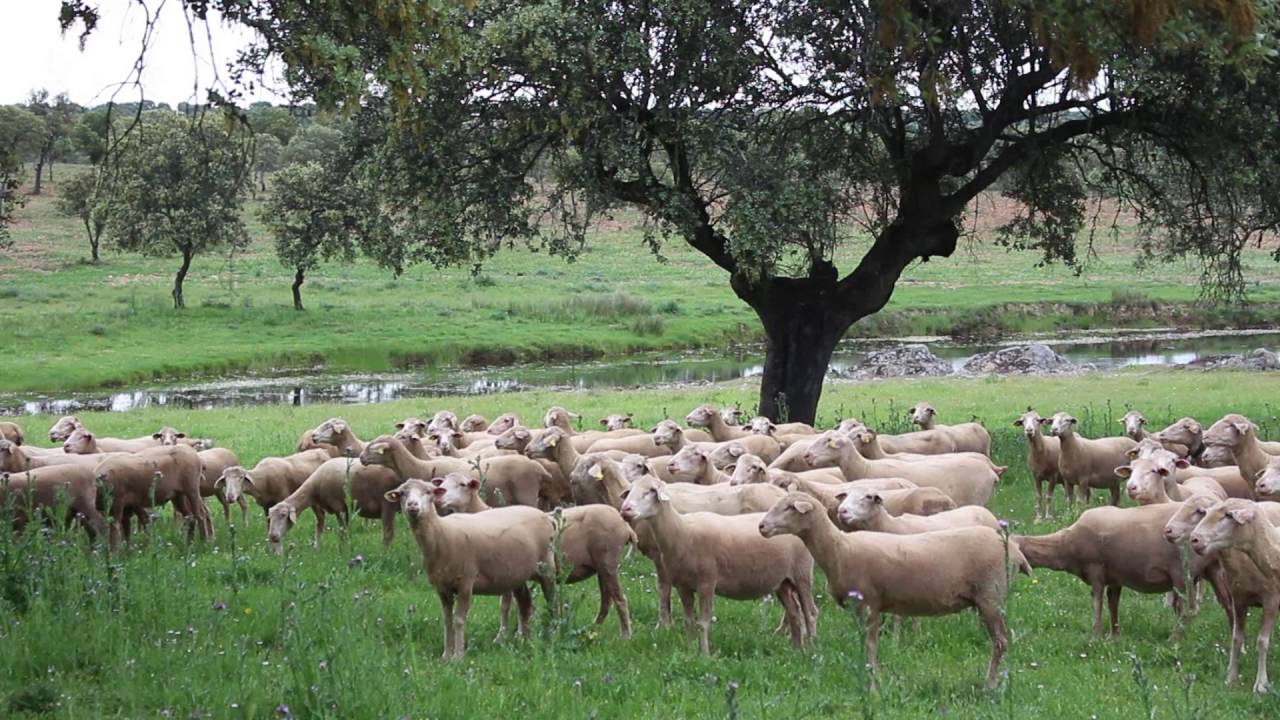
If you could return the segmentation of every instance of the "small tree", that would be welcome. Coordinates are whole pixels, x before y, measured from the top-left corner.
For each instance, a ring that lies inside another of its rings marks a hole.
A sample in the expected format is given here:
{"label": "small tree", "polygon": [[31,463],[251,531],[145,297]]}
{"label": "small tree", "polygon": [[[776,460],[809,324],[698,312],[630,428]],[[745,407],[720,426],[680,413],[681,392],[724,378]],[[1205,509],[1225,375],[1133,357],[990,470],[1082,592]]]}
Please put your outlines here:
{"label": "small tree", "polygon": [[106,193],[102,187],[103,179],[98,170],[81,173],[60,187],[60,191],[56,203],[58,210],[66,215],[79,218],[84,225],[91,252],[91,261],[96,264],[100,259],[100,240],[107,224],[108,210],[105,200]]}
{"label": "small tree", "polygon": [[28,105],[30,111],[40,118],[43,125],[36,149],[35,179],[32,194],[41,195],[43,171],[48,166],[52,174],[52,164],[58,144],[69,135],[80,112],[80,108],[70,101],[65,93],[51,98],[47,90],[32,91]]}
{"label": "small tree", "polygon": [[258,133],[255,137],[254,158],[253,169],[257,188],[263,192],[267,190],[265,179],[267,175],[280,169],[282,161],[282,154],[284,146],[275,135],[267,133]]}
{"label": "small tree", "polygon": [[195,255],[221,246],[242,247],[247,244],[247,233],[241,218],[240,194],[248,176],[250,151],[247,135],[234,123],[220,123],[211,115],[193,122],[169,112],[147,112],[140,123],[122,142],[111,188],[107,228],[115,245],[124,250],[162,257],[177,251],[183,258],[172,289],[175,310],[184,308],[183,284]]}
{"label": "small tree", "polygon": [[8,243],[8,225],[15,210],[23,203],[17,191],[21,182],[25,156],[33,150],[38,140],[41,129],[41,120],[25,108],[14,106],[0,106],[0,247]]}
{"label": "small tree", "polygon": [[276,138],[282,146],[288,143],[298,130],[298,123],[294,116],[287,108],[275,106],[265,102],[259,102],[252,105],[245,113],[248,124],[255,135],[268,134]]}
{"label": "small tree", "polygon": [[312,124],[298,132],[285,147],[282,156],[282,161],[284,165],[305,163],[311,161],[324,162],[325,157],[336,153],[342,141],[342,132],[334,128],[318,124]]}

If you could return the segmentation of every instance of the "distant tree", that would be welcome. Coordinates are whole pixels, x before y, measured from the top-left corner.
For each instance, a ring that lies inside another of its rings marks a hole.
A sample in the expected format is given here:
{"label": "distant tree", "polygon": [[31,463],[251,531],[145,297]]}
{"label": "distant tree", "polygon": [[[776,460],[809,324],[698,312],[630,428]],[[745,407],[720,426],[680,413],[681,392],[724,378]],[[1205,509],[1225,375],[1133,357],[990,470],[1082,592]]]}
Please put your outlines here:
{"label": "distant tree", "polygon": [[104,186],[104,172],[96,168],[81,173],[60,186],[56,204],[59,211],[66,215],[78,218],[82,221],[91,252],[91,261],[96,264],[100,259],[100,241],[108,220],[107,190]]}
{"label": "distant tree", "polygon": [[35,179],[32,194],[37,195],[41,194],[43,172],[47,166],[52,173],[52,164],[58,144],[69,135],[81,110],[78,106],[71,102],[65,93],[51,97],[46,89],[32,91],[27,108],[41,119],[43,126],[36,151]]}
{"label": "distant tree", "polygon": [[9,243],[8,226],[16,209],[22,205],[23,200],[17,191],[23,178],[24,159],[36,151],[43,126],[41,119],[25,108],[18,106],[0,106],[0,247]]}
{"label": "distant tree", "polygon": [[298,130],[298,122],[288,108],[274,106],[269,103],[255,103],[245,113],[248,124],[254,134],[269,134],[273,136],[283,145],[287,145]]}
{"label": "distant tree", "polygon": [[124,250],[162,257],[176,252],[183,258],[171,291],[176,310],[184,308],[183,284],[195,255],[223,246],[242,247],[247,244],[247,233],[241,217],[241,193],[250,173],[250,139],[239,124],[211,113],[197,123],[169,112],[143,113],[141,125],[133,129],[121,142],[118,159],[113,166],[107,229],[113,244]]}
{"label": "distant tree", "polygon": [[319,124],[312,124],[297,132],[284,149],[282,155],[282,163],[286,165],[316,162],[323,164],[327,158],[337,152],[342,140],[342,132],[335,128]]}
{"label": "distant tree", "polygon": [[253,171],[258,189],[265,192],[267,188],[265,180],[267,175],[280,169],[282,165],[282,158],[284,146],[276,136],[268,133],[258,133],[255,138]]}
{"label": "distant tree", "polygon": [[93,109],[80,114],[70,131],[69,138],[78,152],[82,153],[92,165],[100,165],[107,155],[111,139],[110,124],[113,117],[118,117],[118,109],[102,107]]}

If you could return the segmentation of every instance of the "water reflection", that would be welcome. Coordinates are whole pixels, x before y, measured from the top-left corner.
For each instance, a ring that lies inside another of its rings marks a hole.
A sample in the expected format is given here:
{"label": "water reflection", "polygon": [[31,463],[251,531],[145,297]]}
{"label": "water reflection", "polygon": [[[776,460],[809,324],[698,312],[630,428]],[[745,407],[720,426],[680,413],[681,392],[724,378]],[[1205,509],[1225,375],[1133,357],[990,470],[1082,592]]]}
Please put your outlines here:
{"label": "water reflection", "polygon": [[[757,376],[763,371],[761,350],[727,355],[669,354],[627,358],[619,361],[565,365],[539,364],[497,368],[430,368],[412,373],[365,375],[309,375],[245,376],[184,386],[172,386],[115,393],[95,392],[61,396],[31,395],[0,397],[0,414],[62,414],[93,410],[125,411],[150,407],[174,407],[190,409],[258,405],[366,404],[415,397],[495,394],[535,388],[550,389],[630,388],[715,382]],[[908,342],[922,342],[959,370],[973,354],[1032,340],[1046,342],[1074,363],[1109,369],[1132,365],[1142,366],[1184,364],[1209,355],[1246,352],[1259,347],[1280,348],[1280,333],[1266,332],[1191,334],[1145,331],[1116,333],[1106,337],[1083,335],[1014,339],[996,344],[960,344],[944,338],[912,338],[893,340],[851,340],[841,344],[830,365],[837,372],[855,369],[868,352]]]}

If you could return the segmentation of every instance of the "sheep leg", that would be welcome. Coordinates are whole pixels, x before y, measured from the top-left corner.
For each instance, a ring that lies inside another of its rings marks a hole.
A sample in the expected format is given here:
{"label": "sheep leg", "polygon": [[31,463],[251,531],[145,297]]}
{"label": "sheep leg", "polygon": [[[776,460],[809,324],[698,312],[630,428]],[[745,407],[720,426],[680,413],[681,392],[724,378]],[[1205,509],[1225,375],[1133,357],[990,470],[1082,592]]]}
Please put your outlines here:
{"label": "sheep leg", "polygon": [[797,595],[789,584],[784,584],[777,590],[776,595],[784,610],[784,619],[789,627],[792,647],[798,649],[802,647],[804,643],[805,632],[803,619]]}
{"label": "sheep leg", "polygon": [[817,631],[818,610],[813,600],[812,579],[808,578],[799,580],[794,586],[800,606],[803,612],[807,631],[807,637],[811,640],[815,640]]}
{"label": "sheep leg", "polygon": [[314,513],[316,517],[316,525],[313,546],[317,548],[320,546],[321,536],[324,531],[326,514],[318,505],[314,507]]}
{"label": "sheep leg", "polygon": [[517,605],[517,618],[518,632],[520,637],[527,640],[530,636],[530,622],[533,605],[531,592],[527,586],[521,586],[512,592]]}
{"label": "sheep leg", "polygon": [[698,624],[699,630],[700,648],[702,655],[709,655],[709,634],[713,616],[715,597],[713,584],[708,583],[698,587],[699,613]]}
{"label": "sheep leg", "polygon": [[600,601],[599,609],[593,624],[601,624],[607,619],[608,613],[612,598],[605,573],[599,573],[597,576],[597,582],[599,591]]}
{"label": "sheep leg", "polygon": [[1053,510],[1055,492],[1057,484],[1063,484],[1065,493],[1066,488],[1065,484],[1060,483],[1060,478],[1055,474],[1048,477],[1048,482],[1045,519],[1054,517],[1054,508]]}
{"label": "sheep leg", "polygon": [[682,587],[678,589],[685,621],[686,636],[691,642],[694,638],[694,593],[692,589]]}
{"label": "sheep leg", "polygon": [[216,496],[222,506],[224,517],[224,523],[229,524],[231,523],[230,516],[230,508],[231,504],[227,501],[225,495],[220,492],[216,494]]}
{"label": "sheep leg", "polygon": [[453,614],[454,602],[452,593],[444,591],[439,591],[438,593],[441,604],[441,617],[444,633],[444,642],[442,655],[442,659],[447,660],[451,659],[454,641],[453,636]]}
{"label": "sheep leg", "polygon": [[1257,639],[1258,667],[1254,687],[1254,692],[1260,694],[1266,694],[1269,687],[1267,665],[1270,638],[1276,621],[1277,613],[1280,608],[1280,597],[1272,595],[1267,601],[1263,609],[1263,616]]}
{"label": "sheep leg", "polygon": [[1233,603],[1231,615],[1231,644],[1226,681],[1227,686],[1232,686],[1237,682],[1239,674],[1239,660],[1243,647],[1248,611],[1248,605],[1243,603]]}
{"label": "sheep leg", "polygon": [[1100,581],[1092,584],[1091,588],[1093,608],[1093,624],[1092,635],[1093,639],[1099,639],[1102,635],[1102,605],[1104,590],[1104,586]]}
{"label": "sheep leg", "polygon": [[452,621],[453,629],[453,659],[461,659],[465,651],[465,628],[472,596],[472,588],[468,585],[459,589],[453,611]]}
{"label": "sheep leg", "polygon": [[867,607],[866,644],[866,659],[871,675],[871,686],[874,690],[878,685],[877,676],[879,671],[878,654],[878,642],[882,618],[881,611],[877,608]]}
{"label": "sheep leg", "polygon": [[1044,511],[1045,505],[1045,499],[1043,481],[1040,476],[1035,476],[1034,480],[1036,496],[1036,508],[1035,521],[1040,521],[1044,519],[1045,515]]}
{"label": "sheep leg", "polygon": [[508,592],[501,595],[500,600],[500,627],[494,641],[496,645],[504,642],[509,632],[510,624],[509,622],[512,599],[512,594]]}
{"label": "sheep leg", "polygon": [[672,624],[672,583],[660,558],[655,560],[655,566],[657,578],[658,594],[659,628],[669,628]]}
{"label": "sheep leg", "polygon": [[616,570],[609,572],[607,581],[609,593],[612,597],[612,603],[616,608],[619,619],[621,634],[623,639],[630,639],[632,635],[631,619],[629,613],[629,604]]}
{"label": "sheep leg", "polygon": [[994,605],[984,605],[979,607],[979,614],[991,638],[992,644],[992,655],[988,669],[986,686],[987,690],[994,690],[998,685],[1000,665],[1008,647],[1007,629],[1003,616],[999,607]]}
{"label": "sheep leg", "polygon": [[1109,489],[1111,502],[1111,506],[1120,507],[1120,490],[1118,484],[1114,484]]}
{"label": "sheep leg", "polygon": [[382,539],[384,547],[388,547],[392,544],[394,537],[396,516],[398,513],[398,507],[389,503],[383,501],[381,509],[381,518],[383,529]]}
{"label": "sheep leg", "polygon": [[1122,586],[1116,585],[1106,587],[1108,609],[1110,622],[1110,630],[1109,635],[1113,639],[1119,635],[1118,615]]}
{"label": "sheep leg", "polygon": [[249,506],[247,501],[244,495],[242,495],[236,499],[241,511],[241,524],[243,525],[247,524],[247,514]]}

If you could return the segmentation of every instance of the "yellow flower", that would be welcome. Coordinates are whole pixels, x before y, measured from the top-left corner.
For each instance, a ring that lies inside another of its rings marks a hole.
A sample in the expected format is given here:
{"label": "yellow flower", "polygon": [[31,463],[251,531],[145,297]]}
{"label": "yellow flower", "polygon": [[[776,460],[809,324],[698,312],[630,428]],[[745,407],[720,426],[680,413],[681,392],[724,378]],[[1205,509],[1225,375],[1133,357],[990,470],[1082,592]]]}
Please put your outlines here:
{"label": "yellow flower", "polygon": [[253,608],[249,607],[245,607],[242,612],[246,615],[252,615],[254,611],[253,612]]}

